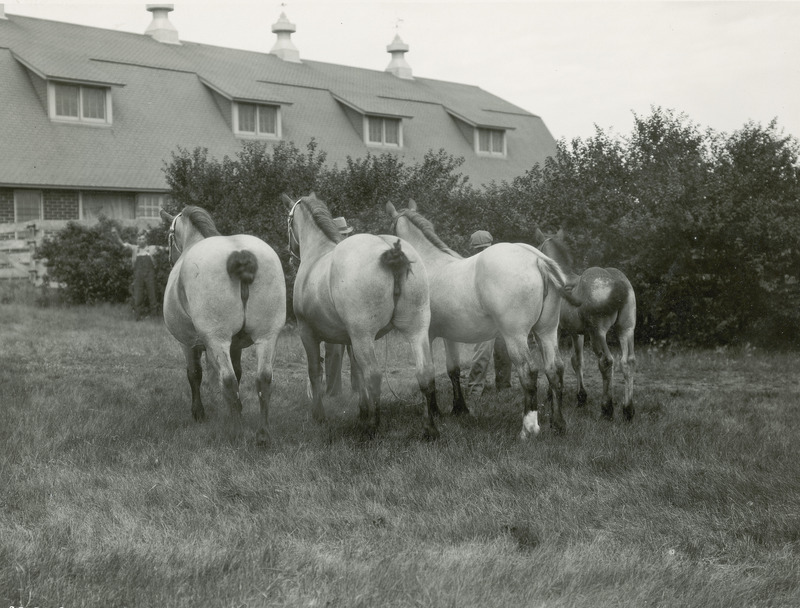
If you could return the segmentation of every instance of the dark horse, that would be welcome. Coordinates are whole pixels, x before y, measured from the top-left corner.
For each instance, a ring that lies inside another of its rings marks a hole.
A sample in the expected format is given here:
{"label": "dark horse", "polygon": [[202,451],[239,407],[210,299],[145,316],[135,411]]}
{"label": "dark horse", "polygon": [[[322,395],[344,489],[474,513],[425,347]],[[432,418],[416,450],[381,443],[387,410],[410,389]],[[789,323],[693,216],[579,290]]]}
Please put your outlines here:
{"label": "dark horse", "polygon": [[562,302],[559,327],[570,336],[573,344],[574,351],[571,361],[578,380],[577,406],[581,407],[586,404],[587,396],[583,381],[583,348],[584,336],[588,335],[593,349],[598,359],[598,364],[603,380],[603,391],[601,411],[606,418],[613,419],[613,371],[614,361],[606,340],[607,331],[613,327],[617,334],[621,348],[620,362],[624,378],[624,398],[622,410],[625,419],[630,420],[634,417],[633,394],[633,381],[635,365],[634,346],[634,335],[636,320],[636,301],[634,291],[628,279],[619,269],[592,267],[578,275],[573,271],[573,257],[563,239],[563,230],[559,230],[555,235],[547,236],[537,229],[536,239],[542,252],[555,260],[569,276],[570,283],[575,284],[572,294],[582,302],[578,308],[566,300]]}

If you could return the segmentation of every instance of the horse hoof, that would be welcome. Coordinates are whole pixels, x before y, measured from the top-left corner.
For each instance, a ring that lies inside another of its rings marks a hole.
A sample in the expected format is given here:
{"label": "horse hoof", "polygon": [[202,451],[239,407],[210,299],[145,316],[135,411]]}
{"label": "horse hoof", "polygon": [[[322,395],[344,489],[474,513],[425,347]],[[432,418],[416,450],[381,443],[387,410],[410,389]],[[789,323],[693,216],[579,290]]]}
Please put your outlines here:
{"label": "horse hoof", "polygon": [[453,416],[471,416],[470,411],[465,404],[460,407],[457,406],[453,408],[452,413]]}
{"label": "horse hoof", "polygon": [[523,417],[523,427],[520,433],[520,439],[525,440],[531,435],[535,436],[539,434],[541,430],[538,419],[538,411],[530,411]]}
{"label": "horse hoof", "polygon": [[438,440],[440,436],[439,430],[434,427],[429,427],[424,429],[423,434],[423,440],[425,441],[432,442]]}
{"label": "horse hoof", "polygon": [[200,410],[193,410],[192,413],[193,419],[197,422],[201,423],[206,421],[206,415],[204,410],[202,409],[198,409]]}
{"label": "horse hoof", "polygon": [[584,391],[584,393],[578,393],[576,399],[576,407],[579,408],[585,407],[587,403],[587,395]]}
{"label": "horse hoof", "polygon": [[632,405],[631,406],[623,408],[623,416],[626,422],[630,422],[633,420],[634,416],[634,409]]}
{"label": "horse hoof", "polygon": [[259,429],[256,436],[256,445],[260,448],[270,448],[272,444],[272,440],[269,431],[263,429]]}

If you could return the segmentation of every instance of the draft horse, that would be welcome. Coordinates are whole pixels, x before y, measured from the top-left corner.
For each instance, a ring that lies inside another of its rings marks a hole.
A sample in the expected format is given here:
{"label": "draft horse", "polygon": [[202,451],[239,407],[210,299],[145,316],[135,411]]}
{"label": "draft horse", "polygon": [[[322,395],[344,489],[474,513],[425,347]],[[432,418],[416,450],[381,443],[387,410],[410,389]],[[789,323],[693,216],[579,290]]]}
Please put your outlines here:
{"label": "draft horse", "polygon": [[468,258],[464,258],[450,248],[436,235],[433,225],[417,211],[416,203],[411,200],[407,209],[398,212],[392,203],[387,203],[386,209],[393,219],[393,230],[417,250],[428,271],[431,288],[431,320],[429,336],[431,342],[436,338],[442,338],[445,344],[447,371],[453,387],[453,414],[468,413],[460,383],[458,343],[475,343],[502,336],[517,372],[524,395],[524,418],[520,437],[524,439],[539,433],[537,386],[538,371],[527,341],[528,333],[533,330],[540,348],[546,374],[554,399],[551,423],[554,430],[560,433],[566,429],[561,409],[564,365],[559,354],[557,340],[559,314],[562,297],[571,297],[566,289],[566,278],[557,263],[530,245],[519,243],[497,243]]}
{"label": "draft horse", "polygon": [[587,398],[583,377],[583,357],[584,337],[588,336],[597,359],[603,382],[601,412],[604,417],[612,420],[614,415],[613,396],[613,382],[614,360],[607,342],[607,333],[613,326],[619,339],[621,350],[620,364],[624,378],[624,398],[621,411],[628,422],[634,417],[633,392],[635,363],[634,346],[634,334],[636,322],[636,298],[631,284],[626,275],[616,268],[591,267],[579,275],[573,270],[573,257],[564,240],[564,233],[561,229],[554,235],[547,236],[537,228],[536,241],[543,252],[557,261],[568,275],[568,280],[575,285],[573,293],[578,298],[580,305],[576,306],[567,301],[561,307],[560,324],[562,330],[570,336],[573,346],[571,361],[578,382],[577,407],[586,406]]}
{"label": "draft horse", "polygon": [[242,408],[239,393],[239,384],[242,376],[241,357],[242,349],[255,344],[257,359],[256,385],[260,404],[261,421],[257,434],[258,443],[269,443],[268,417],[277,339],[285,323],[286,312],[285,279],[278,255],[266,242],[254,236],[242,234],[230,236],[220,236],[209,213],[200,207],[187,206],[174,217],[162,210],[161,217],[171,224],[168,235],[170,261],[173,265],[168,280],[164,297],[163,310],[166,327],[183,348],[192,398],[192,413],[195,420],[202,421],[206,418],[200,392],[202,377],[201,355],[205,350],[207,363],[215,368],[221,381],[223,397],[235,419],[239,421]]}
{"label": "draft horse", "polygon": [[427,336],[430,320],[429,288],[426,270],[414,248],[400,239],[388,235],[356,234],[343,239],[326,205],[313,193],[294,202],[286,195],[282,196],[288,210],[288,236],[290,253],[297,265],[293,303],[299,331],[306,353],[312,393],[312,414],[315,420],[323,423],[325,415],[322,399],[322,371],[320,363],[320,342],[352,345],[359,397],[359,415],[372,435],[378,428],[382,376],[375,350],[374,341],[396,328],[411,345],[419,388],[425,397],[423,432],[425,438],[434,439],[439,436],[432,416],[435,396],[433,361]]}

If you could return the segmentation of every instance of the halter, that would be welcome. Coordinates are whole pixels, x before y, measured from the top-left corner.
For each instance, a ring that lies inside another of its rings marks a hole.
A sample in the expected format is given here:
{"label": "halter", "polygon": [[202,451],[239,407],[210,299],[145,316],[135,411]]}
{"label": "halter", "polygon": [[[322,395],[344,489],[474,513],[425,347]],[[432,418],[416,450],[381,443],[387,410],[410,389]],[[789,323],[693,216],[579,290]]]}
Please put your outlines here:
{"label": "halter", "polygon": [[393,216],[392,222],[390,228],[390,232],[396,233],[396,226],[399,218],[405,215],[408,209],[406,208],[401,211],[396,212],[396,215]]}
{"label": "halter", "polygon": [[298,253],[300,248],[300,243],[295,234],[293,227],[293,218],[295,210],[302,200],[302,198],[296,201],[289,212],[287,223],[288,239],[288,246],[290,257],[299,265],[301,259],[299,253],[295,254],[292,247],[293,241],[297,246]]}
{"label": "halter", "polygon": [[182,248],[178,247],[177,241],[175,237],[175,229],[177,221],[182,214],[182,211],[174,217],[168,232],[169,260],[170,264],[174,264],[172,257],[172,253],[173,247],[178,253],[178,258],[182,253]]}

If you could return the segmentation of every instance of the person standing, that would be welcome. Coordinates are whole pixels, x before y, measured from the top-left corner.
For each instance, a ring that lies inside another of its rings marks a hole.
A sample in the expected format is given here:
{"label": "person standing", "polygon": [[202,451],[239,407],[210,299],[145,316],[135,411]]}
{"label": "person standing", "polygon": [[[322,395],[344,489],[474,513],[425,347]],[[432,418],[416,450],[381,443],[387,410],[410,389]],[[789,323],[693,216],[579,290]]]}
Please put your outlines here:
{"label": "person standing", "polygon": [[[493,358],[495,374],[495,386],[497,390],[510,388],[512,366],[505,342],[501,335],[497,337],[475,345],[467,384],[468,398],[477,399],[481,397],[486,385],[486,378],[490,363]],[[478,230],[470,236],[470,246],[474,255],[487,248],[493,244],[493,237],[488,231]]]}
{"label": "person standing", "polygon": [[133,271],[133,308],[137,322],[149,314],[153,316],[158,316],[158,302],[156,298],[155,283],[155,254],[166,248],[147,244],[145,232],[138,233],[136,245],[124,242],[115,228],[111,228],[111,235],[119,245],[130,252]]}

